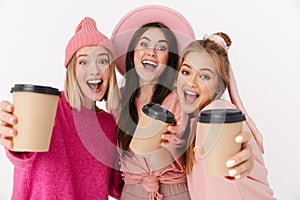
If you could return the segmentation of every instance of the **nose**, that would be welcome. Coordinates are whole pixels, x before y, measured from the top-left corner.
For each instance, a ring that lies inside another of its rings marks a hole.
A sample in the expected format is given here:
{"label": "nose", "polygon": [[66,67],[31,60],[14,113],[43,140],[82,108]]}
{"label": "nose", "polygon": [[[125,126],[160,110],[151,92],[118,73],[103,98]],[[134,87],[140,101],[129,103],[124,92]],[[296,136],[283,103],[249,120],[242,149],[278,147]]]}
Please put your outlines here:
{"label": "nose", "polygon": [[146,53],[147,53],[148,56],[155,57],[157,56],[157,53],[155,48],[149,47],[151,48],[148,48]]}
{"label": "nose", "polygon": [[199,86],[198,85],[197,76],[195,75],[191,75],[189,79],[188,80],[190,86],[195,88]]}
{"label": "nose", "polygon": [[89,68],[90,68],[90,73],[93,75],[98,75],[102,73],[101,67],[97,66],[97,63],[93,63]]}

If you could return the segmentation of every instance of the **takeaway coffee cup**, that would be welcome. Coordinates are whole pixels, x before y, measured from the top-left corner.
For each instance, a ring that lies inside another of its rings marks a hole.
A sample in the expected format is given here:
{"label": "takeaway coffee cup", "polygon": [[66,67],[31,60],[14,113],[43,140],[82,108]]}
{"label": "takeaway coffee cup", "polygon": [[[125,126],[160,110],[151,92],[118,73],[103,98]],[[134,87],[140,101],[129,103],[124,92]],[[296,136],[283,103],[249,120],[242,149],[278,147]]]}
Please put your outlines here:
{"label": "takeaway coffee cup", "polygon": [[49,150],[50,141],[52,134],[60,92],[55,88],[44,86],[33,85],[27,84],[15,84],[11,89],[11,93],[13,94],[14,114],[18,119],[17,123],[14,127],[18,131],[17,135],[13,139],[13,146],[12,151],[25,152],[45,152]]}
{"label": "takeaway coffee cup", "polygon": [[161,135],[162,133],[167,132],[167,126],[170,124],[175,124],[176,122],[174,114],[160,106],[159,104],[149,103],[142,108],[142,112],[137,126],[130,145],[131,150],[137,154],[146,154],[151,153],[159,149],[160,149]]}
{"label": "takeaway coffee cup", "polygon": [[202,151],[200,155],[200,159],[205,159],[206,167],[209,174],[213,175],[228,176],[228,169],[226,166],[226,162],[228,158],[241,150],[241,144],[237,144],[235,141],[235,137],[242,131],[242,123],[245,119],[244,114],[240,110],[234,109],[215,109],[213,110],[206,110],[201,112],[198,120],[197,131],[200,131],[200,137],[202,145]]}

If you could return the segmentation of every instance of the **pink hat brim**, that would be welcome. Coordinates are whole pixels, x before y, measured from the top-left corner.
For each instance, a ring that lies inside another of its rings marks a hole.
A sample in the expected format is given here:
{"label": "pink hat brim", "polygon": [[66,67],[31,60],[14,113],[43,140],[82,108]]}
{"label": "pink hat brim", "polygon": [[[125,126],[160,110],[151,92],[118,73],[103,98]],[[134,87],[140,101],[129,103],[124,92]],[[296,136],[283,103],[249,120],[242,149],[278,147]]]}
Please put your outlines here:
{"label": "pink hat brim", "polygon": [[111,39],[115,49],[115,63],[118,71],[123,75],[126,69],[125,64],[125,60],[128,47],[130,41],[132,37],[136,30],[145,24],[153,22],[159,22],[165,25],[173,31],[177,40],[178,44],[178,53],[180,54],[185,47],[192,41],[196,38],[193,30],[191,26],[184,16],[175,10],[165,6],[157,5],[145,5],[147,6],[142,6],[135,9],[126,14],[119,22],[116,26],[112,34]]}

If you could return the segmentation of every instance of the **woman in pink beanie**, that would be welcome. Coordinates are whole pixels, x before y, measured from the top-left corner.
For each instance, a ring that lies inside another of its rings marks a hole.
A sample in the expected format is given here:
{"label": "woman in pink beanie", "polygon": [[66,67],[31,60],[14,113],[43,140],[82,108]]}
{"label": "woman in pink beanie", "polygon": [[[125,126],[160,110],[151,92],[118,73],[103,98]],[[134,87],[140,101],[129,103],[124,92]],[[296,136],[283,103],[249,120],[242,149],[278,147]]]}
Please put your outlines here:
{"label": "woman in pink beanie", "polygon": [[14,167],[14,182],[12,200],[51,200],[55,199],[78,200],[89,200],[94,199],[107,200],[109,195],[118,199],[122,189],[122,182],[118,168],[119,158],[116,147],[115,121],[112,115],[96,107],[96,101],[106,100],[108,110],[114,110],[114,102],[118,102],[118,91],[116,85],[116,78],[114,70],[114,51],[108,38],[97,30],[96,23],[92,18],[86,17],[81,21],[66,48],[65,65],[66,69],[65,90],[60,97],[49,152],[14,152],[9,150],[13,145],[13,137],[19,133],[11,127],[17,123],[17,116],[13,115],[14,106],[6,101],[0,101],[0,122],[1,144],[7,148],[7,154]]}
{"label": "woman in pink beanie", "polygon": [[[190,115],[191,121],[188,133],[188,147],[186,155],[186,166],[190,195],[193,200],[215,200],[223,199],[238,200],[243,199],[250,200],[254,199],[271,200],[275,199],[272,190],[269,186],[267,176],[267,172],[262,155],[263,151],[262,140],[262,136],[247,113],[238,94],[237,88],[231,67],[229,62],[227,50],[231,44],[231,40],[225,33],[219,32],[201,40],[194,41],[183,51],[177,81],[177,92],[180,102],[182,110]],[[241,134],[236,137],[236,142],[240,143],[244,143],[240,152],[228,159],[226,164],[228,168],[228,173],[236,179],[231,179],[227,177],[217,176],[211,175],[207,173],[205,163],[202,153],[202,139],[199,133],[199,126],[196,126],[197,121],[195,116],[199,117],[199,112],[209,109],[220,109],[240,109],[246,116],[246,120],[243,124],[243,132],[248,132],[252,133],[251,140],[246,140],[249,136],[245,134]],[[254,165],[253,169],[250,173],[246,170],[244,161],[249,159],[249,150],[245,147],[251,144],[254,161]],[[220,99],[227,87],[232,102]],[[238,155],[242,160],[236,160]]]}

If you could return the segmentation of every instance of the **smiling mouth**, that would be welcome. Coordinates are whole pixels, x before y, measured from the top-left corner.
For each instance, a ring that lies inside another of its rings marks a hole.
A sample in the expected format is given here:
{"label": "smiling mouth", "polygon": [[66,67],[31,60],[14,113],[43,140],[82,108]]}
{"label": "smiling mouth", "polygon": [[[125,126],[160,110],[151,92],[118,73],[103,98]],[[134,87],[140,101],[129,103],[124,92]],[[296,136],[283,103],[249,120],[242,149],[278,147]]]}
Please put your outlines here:
{"label": "smiling mouth", "polygon": [[154,70],[158,65],[155,63],[151,61],[143,61],[142,63],[144,67],[145,68],[149,70]]}
{"label": "smiling mouth", "polygon": [[97,91],[100,90],[101,86],[103,82],[102,80],[98,79],[96,80],[90,80],[85,83],[89,86],[88,87],[93,91]]}
{"label": "smiling mouth", "polygon": [[189,91],[185,90],[184,93],[184,97],[186,102],[189,103],[193,103],[198,99],[200,95],[196,93]]}

